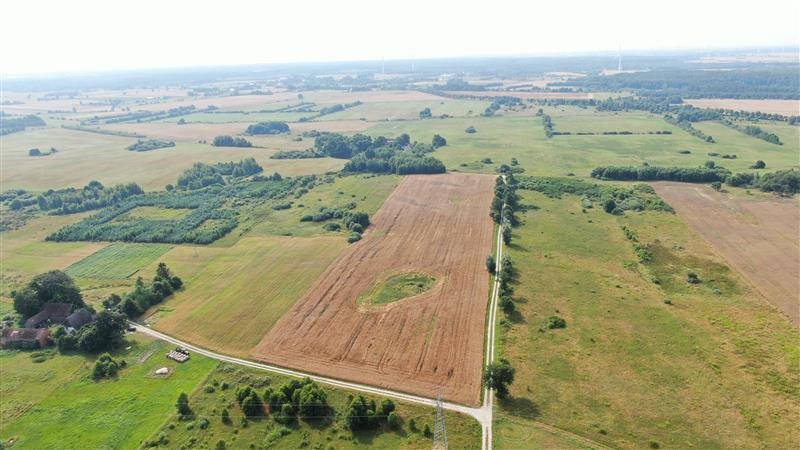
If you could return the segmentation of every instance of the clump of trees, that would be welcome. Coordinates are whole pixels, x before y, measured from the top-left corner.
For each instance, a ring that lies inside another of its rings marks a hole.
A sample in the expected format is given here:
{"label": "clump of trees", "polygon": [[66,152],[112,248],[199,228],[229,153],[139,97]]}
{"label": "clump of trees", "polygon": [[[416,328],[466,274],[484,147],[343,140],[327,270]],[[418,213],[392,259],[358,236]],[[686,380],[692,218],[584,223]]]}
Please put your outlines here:
{"label": "clump of trees", "polygon": [[252,147],[252,143],[244,138],[239,137],[235,137],[228,135],[221,135],[215,137],[212,142],[212,145],[216,147],[243,147],[245,148]]}
{"label": "clump of trees", "polygon": [[266,122],[261,122],[247,126],[245,133],[249,135],[280,134],[285,133],[289,133],[290,131],[289,125],[285,122],[279,121],[268,121]]}
{"label": "clump of trees", "polygon": [[800,170],[794,169],[788,169],[763,174],[755,173],[738,173],[727,178],[726,183],[731,186],[749,188],[755,188],[765,192],[774,192],[785,195],[792,195],[800,192]]}
{"label": "clump of trees", "polygon": [[321,158],[327,156],[315,149],[307,149],[305,150],[282,150],[275,153],[270,156],[271,159],[300,159]]}
{"label": "clump of trees", "polygon": [[439,148],[447,145],[447,142],[445,138],[438,134],[435,134],[432,139],[431,147],[434,149],[438,149]]}
{"label": "clump of trees", "polygon": [[46,303],[67,303],[73,305],[73,309],[86,307],[79,289],[69,275],[59,270],[53,270],[34,276],[30,282],[19,291],[12,291],[13,306],[16,312],[26,319],[40,312]]}
{"label": "clump of trees", "polygon": [[111,378],[115,377],[120,369],[126,366],[126,360],[115,361],[108,352],[100,355],[93,366],[92,377],[95,380],[99,380],[105,378]]}
{"label": "clump of trees", "polygon": [[21,117],[10,117],[4,115],[3,119],[0,123],[0,136],[10,134],[16,132],[24,131],[27,127],[42,126],[46,125],[45,121],[40,117],[35,115],[28,115]]}
{"label": "clump of trees", "polygon": [[507,398],[509,393],[508,388],[513,383],[515,375],[515,370],[506,359],[501,358],[498,361],[490,363],[485,369],[483,376],[483,384],[490,389],[494,390],[498,398],[503,399]]}
{"label": "clump of trees", "polygon": [[594,178],[609,180],[626,181],[651,181],[662,180],[701,183],[707,183],[717,181],[723,181],[730,175],[730,171],[720,166],[691,168],[681,167],[669,167],[647,166],[634,167],[632,166],[608,166],[604,167],[598,167],[592,170],[591,175]]}
{"label": "clump of trees", "polygon": [[315,140],[315,150],[324,155],[337,158],[350,159],[345,165],[344,171],[351,172],[392,173],[398,174],[427,173],[442,173],[446,171],[444,164],[440,161],[427,155],[435,149],[431,146],[417,142],[411,143],[409,135],[404,133],[392,140],[380,136],[374,139],[369,136],[359,134],[349,137],[338,134],[330,133],[317,136]]}
{"label": "clump of trees", "polygon": [[127,317],[134,318],[139,316],[152,306],[162,302],[165,299],[181,288],[183,284],[182,280],[177,276],[172,274],[170,270],[164,262],[159,263],[154,277],[151,283],[145,283],[141,277],[137,278],[133,291],[128,292],[124,297],[113,294],[103,301],[103,306],[109,310],[124,313]]}
{"label": "clump of trees", "polygon": [[[263,394],[263,401],[277,422],[287,424],[293,422],[298,418],[306,420],[323,420],[331,414],[331,408],[328,403],[326,391],[308,377],[302,380],[291,380],[276,388],[268,387]],[[254,391],[248,395],[252,397],[253,402],[260,401]],[[255,406],[250,411],[255,411]],[[260,405],[258,409],[264,409]],[[248,385],[245,389],[250,389]],[[237,389],[237,399],[239,394]]]}
{"label": "clump of trees", "polygon": [[54,190],[50,189],[37,197],[38,208],[54,215],[69,214],[101,208],[117,203],[132,196],[143,194],[143,190],[137,183],[120,184],[107,188],[97,181],[92,181],[81,189],[69,188]]}
{"label": "clump of trees", "polygon": [[519,98],[510,96],[504,96],[500,97],[496,97],[492,102],[485,110],[481,115],[485,117],[488,117],[493,115],[504,106],[507,107],[524,106],[523,102]]}
{"label": "clump of trees", "polygon": [[63,327],[59,327],[52,336],[60,352],[77,350],[88,353],[97,353],[112,350],[123,345],[124,341],[124,333],[127,327],[125,316],[116,312],[103,310],[98,313],[92,322],[69,334]]}
{"label": "clump of trees", "polygon": [[176,145],[173,141],[153,139],[142,140],[140,139],[135,143],[125,148],[128,150],[140,152],[149,151],[162,148],[174,147]]}
{"label": "clump of trees", "polygon": [[[361,239],[361,234],[370,224],[369,215],[365,212],[352,210],[356,205],[352,203],[347,205],[345,209],[333,208],[321,208],[317,213],[304,215],[300,220],[302,222],[325,222],[334,219],[341,219],[343,225],[346,230],[350,231],[348,238],[349,243],[355,242]],[[333,223],[329,223],[324,227],[328,231],[339,231],[342,227],[338,224]]]}
{"label": "clump of trees", "polygon": [[28,151],[29,156],[34,157],[46,156],[58,153],[58,151],[55,147],[51,147],[49,151],[45,153],[46,152],[42,152],[39,148],[33,148]]}
{"label": "clump of trees", "polygon": [[[393,401],[389,399],[384,399],[379,406],[374,399],[367,400],[363,395],[360,395],[350,397],[344,416],[347,426],[353,431],[376,428],[389,420],[389,416],[393,414],[395,409],[395,405]],[[396,423],[398,420],[396,414],[392,421]]]}
{"label": "clump of trees", "polygon": [[225,184],[225,176],[236,178],[253,175],[262,172],[263,168],[258,164],[254,158],[249,157],[237,162],[228,162],[211,165],[203,163],[196,163],[191,167],[183,172],[178,178],[177,183],[177,187],[181,189],[192,190],[201,188],[212,185],[221,185]]}

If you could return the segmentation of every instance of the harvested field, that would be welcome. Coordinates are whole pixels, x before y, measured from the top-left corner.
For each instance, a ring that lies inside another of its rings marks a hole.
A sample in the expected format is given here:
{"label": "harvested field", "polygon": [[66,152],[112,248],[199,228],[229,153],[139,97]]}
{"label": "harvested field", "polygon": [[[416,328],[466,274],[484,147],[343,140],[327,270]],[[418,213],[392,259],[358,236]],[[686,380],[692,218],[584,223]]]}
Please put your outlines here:
{"label": "harvested field", "polygon": [[506,96],[515,97],[523,99],[589,99],[593,98],[593,93],[567,92],[532,92],[510,91],[448,91],[447,93],[451,95],[473,97],[501,97]]}
{"label": "harvested field", "polygon": [[800,101],[796,100],[764,99],[766,100],[756,99],[685,99],[684,102],[696,107],[703,108],[718,108],[741,111],[772,113],[790,116],[800,115]]}
{"label": "harvested field", "polygon": [[[294,306],[267,334],[253,352],[253,357],[275,364],[426,396],[433,396],[441,385],[448,400],[474,405],[479,404],[486,304],[488,299],[489,276],[484,266],[485,258],[492,250],[493,225],[487,213],[494,181],[494,176],[451,173],[439,175],[407,176],[379,211],[363,240],[347,248]],[[356,299],[373,288],[378,280],[403,272],[425,273],[438,280],[427,292],[367,311],[359,310]]]}
{"label": "harvested field", "polygon": [[720,255],[772,303],[795,323],[800,324],[800,216],[800,207],[795,199],[764,198],[748,199],[714,191],[709,187],[680,183],[652,183],[658,194],[674,208],[698,234],[711,244]]}

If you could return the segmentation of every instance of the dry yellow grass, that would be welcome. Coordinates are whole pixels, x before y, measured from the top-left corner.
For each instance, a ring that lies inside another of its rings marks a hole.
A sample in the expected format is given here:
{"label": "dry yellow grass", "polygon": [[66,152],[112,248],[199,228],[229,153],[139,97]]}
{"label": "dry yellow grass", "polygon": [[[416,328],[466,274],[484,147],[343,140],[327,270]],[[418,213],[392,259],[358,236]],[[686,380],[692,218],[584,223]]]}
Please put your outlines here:
{"label": "dry yellow grass", "polygon": [[800,101],[796,100],[791,100],[769,99],[765,100],[753,99],[685,99],[684,102],[700,108],[719,108],[740,111],[760,112],[780,114],[790,116],[800,115]]}
{"label": "dry yellow grass", "polygon": [[[55,128],[48,128],[15,133],[4,137],[2,152],[3,164],[0,176],[4,189],[19,188],[38,190],[63,188],[68,186],[81,187],[93,179],[109,186],[118,183],[137,182],[147,190],[163,189],[166,184],[175,183],[179,174],[196,162],[212,163],[236,160],[252,156],[262,165],[267,173],[278,172],[284,175],[299,175],[339,170],[344,164],[343,160],[324,158],[297,160],[277,160],[268,158],[279,148],[287,148],[290,142],[288,137],[256,138],[257,143],[262,146],[274,141],[274,148],[218,148],[194,142],[178,142],[175,147],[143,152],[130,152],[124,148],[135,142],[135,138],[129,138]],[[35,147],[48,150],[53,145],[60,151],[56,154],[44,157],[28,157],[28,149]],[[171,124],[145,124],[154,126],[179,127]],[[208,127],[218,127],[214,124],[203,124]]]}
{"label": "dry yellow grass", "polygon": [[[185,280],[185,289],[149,313],[148,322],[161,331],[178,336],[193,343],[229,353],[246,356],[278,319],[293,305],[347,244],[341,236],[321,236],[304,238],[284,237],[244,237],[230,248],[212,247],[178,246],[159,259]],[[142,271],[149,274],[155,270],[156,262]]]}

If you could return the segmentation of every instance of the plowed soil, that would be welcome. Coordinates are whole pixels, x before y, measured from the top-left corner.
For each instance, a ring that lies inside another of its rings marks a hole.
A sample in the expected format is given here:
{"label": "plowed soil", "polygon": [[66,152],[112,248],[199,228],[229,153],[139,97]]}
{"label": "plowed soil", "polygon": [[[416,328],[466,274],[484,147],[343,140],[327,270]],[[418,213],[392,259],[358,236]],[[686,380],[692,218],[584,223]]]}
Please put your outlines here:
{"label": "plowed soil", "polygon": [[[451,173],[447,174],[408,176],[403,180],[376,215],[364,239],[348,247],[293,307],[267,334],[253,352],[255,358],[271,363],[333,377],[426,396],[435,396],[438,387],[442,387],[444,397],[452,401],[475,405],[479,404],[485,315],[489,292],[489,276],[485,268],[485,259],[492,249],[493,225],[487,213],[493,192],[494,176]],[[432,288],[424,293],[375,308],[359,308],[356,300],[388,275],[405,272],[426,273],[436,278]]]}
{"label": "plowed soil", "polygon": [[674,208],[680,216],[724,258],[730,266],[738,271],[765,296],[768,301],[782,311],[796,324],[800,324],[800,208],[796,199],[766,198],[744,198],[714,191],[710,187],[681,183],[666,183],[652,183],[658,194]]}

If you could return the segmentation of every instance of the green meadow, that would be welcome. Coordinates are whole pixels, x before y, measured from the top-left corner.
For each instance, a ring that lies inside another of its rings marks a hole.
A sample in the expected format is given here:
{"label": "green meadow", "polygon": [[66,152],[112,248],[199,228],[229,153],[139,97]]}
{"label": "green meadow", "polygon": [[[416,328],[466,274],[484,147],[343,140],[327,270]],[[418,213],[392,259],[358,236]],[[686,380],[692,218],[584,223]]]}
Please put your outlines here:
{"label": "green meadow", "polygon": [[[551,199],[537,193],[519,191],[528,210],[520,215],[522,224],[515,229],[508,251],[517,271],[514,294],[518,313],[501,320],[499,339],[500,352],[518,371],[508,400],[499,402],[495,417],[495,446],[509,449],[527,441],[533,447],[547,445],[527,433],[540,422],[614,448],[788,448],[795,438],[800,400],[798,389],[800,377],[797,329],[765,302],[674,214],[665,212],[626,212],[624,216],[607,215],[601,208],[583,209],[579,197],[566,195],[561,199]],[[630,241],[626,239],[622,225],[636,231],[640,243],[650,246],[653,262],[641,264]],[[546,323],[552,315],[566,319],[566,329],[549,329]],[[698,284],[686,283],[687,271],[695,271],[703,281]]]}

